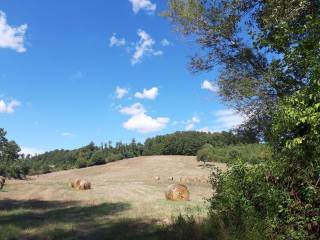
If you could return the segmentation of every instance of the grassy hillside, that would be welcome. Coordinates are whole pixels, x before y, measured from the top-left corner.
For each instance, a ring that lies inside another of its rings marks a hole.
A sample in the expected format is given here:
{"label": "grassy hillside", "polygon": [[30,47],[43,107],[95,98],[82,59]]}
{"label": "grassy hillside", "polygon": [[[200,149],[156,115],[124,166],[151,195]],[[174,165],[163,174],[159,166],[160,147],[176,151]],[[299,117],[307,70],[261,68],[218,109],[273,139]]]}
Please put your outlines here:
{"label": "grassy hillside", "polygon": [[[202,180],[208,180],[210,169],[200,167],[195,157],[179,156],[151,156],[128,159],[104,165],[80,169],[70,170],[30,177],[28,180],[9,180],[0,194],[0,239],[59,239],[63,236],[66,239],[133,239],[161,239],[161,225],[170,223],[172,216],[191,214],[201,218],[206,215],[208,204],[204,199],[212,196],[211,184]],[[183,182],[190,187],[191,201],[187,202],[171,202],[164,199],[164,190],[174,182]],[[69,181],[76,178],[88,179],[92,184],[92,189],[87,191],[77,191],[69,187]],[[225,171],[226,166],[219,163],[215,165]],[[167,178],[173,177],[173,181]],[[157,176],[161,180],[156,180]]]}
{"label": "grassy hillside", "polygon": [[16,178],[20,178],[27,174],[31,175],[58,171],[77,168],[83,168],[91,166],[104,164],[123,159],[149,155],[178,155],[195,156],[197,152],[204,144],[209,143],[215,147],[220,148],[241,144],[248,144],[257,140],[244,137],[240,134],[230,132],[210,133],[191,131],[186,132],[178,132],[174,133],[147,139],[144,144],[138,143],[133,139],[130,143],[126,143],[118,142],[114,144],[110,142],[101,144],[97,147],[93,142],[85,146],[78,149],[70,150],[58,149],[35,156],[23,155],[18,159],[12,160],[7,163],[2,165],[0,160],[0,175],[10,176]]}

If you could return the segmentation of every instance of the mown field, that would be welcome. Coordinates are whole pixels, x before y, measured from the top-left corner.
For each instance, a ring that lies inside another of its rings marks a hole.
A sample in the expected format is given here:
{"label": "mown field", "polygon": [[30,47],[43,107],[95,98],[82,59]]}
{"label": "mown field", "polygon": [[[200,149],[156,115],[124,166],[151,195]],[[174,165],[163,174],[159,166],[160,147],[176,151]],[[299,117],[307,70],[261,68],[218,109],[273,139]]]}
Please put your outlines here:
{"label": "mown field", "polygon": [[[200,219],[205,216],[207,208],[206,198],[212,196],[212,189],[207,181],[211,168],[204,168],[197,162],[195,157],[179,156],[152,156],[128,159],[100,166],[58,172],[30,177],[26,180],[8,180],[4,188],[0,193],[0,239],[169,239],[162,230],[164,225],[170,223],[172,218],[180,214],[185,215],[192,214]],[[165,200],[164,191],[173,182],[183,182],[190,188],[191,200],[187,202],[174,202]],[[92,184],[92,189],[87,191],[78,191],[69,187],[69,181],[77,178],[88,179]],[[222,169],[226,168],[225,164],[213,164]],[[173,177],[173,181],[169,178]]]}

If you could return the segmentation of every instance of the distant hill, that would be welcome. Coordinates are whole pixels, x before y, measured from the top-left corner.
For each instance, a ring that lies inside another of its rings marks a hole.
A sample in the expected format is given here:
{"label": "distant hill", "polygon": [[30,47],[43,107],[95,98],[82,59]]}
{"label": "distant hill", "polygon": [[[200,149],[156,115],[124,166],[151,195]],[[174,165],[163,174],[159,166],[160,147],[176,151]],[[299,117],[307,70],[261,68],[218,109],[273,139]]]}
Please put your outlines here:
{"label": "distant hill", "polygon": [[[127,158],[150,155],[179,155],[194,156],[199,149],[205,144],[208,143],[215,147],[221,147],[256,142],[256,140],[247,137],[241,134],[231,132],[211,133],[192,131],[183,131],[165,135],[153,137],[146,140],[144,144],[138,143],[134,139],[129,143],[116,142],[114,145],[112,142],[102,143],[99,147],[92,142],[84,147],[72,150],[57,149],[35,156],[22,156],[18,164],[15,164],[14,169],[3,170],[13,177],[23,175],[19,169],[23,169],[23,173],[34,174],[45,173],[76,168],[82,168],[90,166],[103,164]],[[11,174],[12,171],[15,175]]]}

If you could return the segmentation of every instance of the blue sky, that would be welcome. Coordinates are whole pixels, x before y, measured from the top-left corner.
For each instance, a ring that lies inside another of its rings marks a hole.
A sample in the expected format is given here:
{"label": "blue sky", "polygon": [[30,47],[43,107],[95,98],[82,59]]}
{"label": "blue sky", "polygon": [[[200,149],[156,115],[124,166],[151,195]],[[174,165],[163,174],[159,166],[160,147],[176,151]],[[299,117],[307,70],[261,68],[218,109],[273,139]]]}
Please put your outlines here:
{"label": "blue sky", "polygon": [[7,130],[9,138],[14,140],[23,148],[24,152],[38,152],[60,148],[70,149],[82,146],[92,141],[98,144],[110,140],[127,142],[134,138],[141,142],[149,137],[181,130],[217,131],[226,130],[240,122],[242,118],[222,104],[217,93],[218,89],[214,83],[217,79],[217,71],[193,76],[187,69],[188,57],[198,50],[195,44],[174,32],[170,23],[158,15],[166,8],[166,0],[120,0],[114,1],[96,0],[92,1],[78,0],[58,1],[18,0],[0,0],[0,126]]}

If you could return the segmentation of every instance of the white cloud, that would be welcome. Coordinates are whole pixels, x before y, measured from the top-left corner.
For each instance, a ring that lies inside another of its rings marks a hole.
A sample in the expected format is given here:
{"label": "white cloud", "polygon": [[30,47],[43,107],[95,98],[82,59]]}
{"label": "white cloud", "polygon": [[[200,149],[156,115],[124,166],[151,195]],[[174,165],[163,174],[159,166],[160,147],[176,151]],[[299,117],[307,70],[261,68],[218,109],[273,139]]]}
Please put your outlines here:
{"label": "white cloud", "polygon": [[27,155],[30,154],[32,156],[38,155],[44,153],[45,151],[39,149],[26,147],[22,147],[20,153],[21,154]]}
{"label": "white cloud", "polygon": [[130,115],[137,115],[146,113],[146,111],[143,106],[143,105],[139,103],[136,103],[132,105],[131,106],[122,108],[120,109],[120,113]]}
{"label": "white cloud", "polygon": [[135,93],[134,97],[135,96],[137,98],[143,99],[147,99],[154,100],[158,95],[158,90],[160,90],[156,87],[154,87],[150,89],[143,89],[143,91],[142,93],[140,92]]}
{"label": "white cloud", "polygon": [[200,119],[197,117],[192,117],[192,119],[188,121],[187,120],[187,124],[185,130],[188,131],[193,129],[196,124],[200,122]]}
{"label": "white cloud", "polygon": [[0,100],[0,113],[12,113],[14,112],[16,107],[20,106],[22,104],[19,101],[15,100],[11,100],[11,101],[7,103],[3,100]]}
{"label": "white cloud", "polygon": [[165,47],[168,46],[172,45],[171,44],[167,39],[163,39],[162,41],[161,39],[161,45]]}
{"label": "white cloud", "polygon": [[156,132],[161,130],[165,128],[170,121],[170,119],[165,117],[152,118],[151,116],[148,116],[146,111],[144,107],[139,103],[136,103],[132,105],[133,106],[123,108],[119,111],[124,114],[131,115],[131,116],[127,121],[122,124],[124,128],[132,131],[136,131],[141,133],[145,133]]}
{"label": "white cloud", "polygon": [[207,80],[206,80],[202,83],[201,88],[204,89],[208,90],[212,92],[218,92],[219,90],[218,86],[211,82]]}
{"label": "white cloud", "polygon": [[9,48],[14,50],[17,52],[22,53],[26,51],[26,49],[24,46],[25,34],[27,30],[27,24],[23,24],[23,25],[17,27],[13,27],[9,25],[8,26],[6,14],[4,12],[0,11],[0,48]]}
{"label": "white cloud", "polygon": [[141,132],[139,133],[147,133],[160,131],[166,127],[170,120],[171,119],[163,117],[153,118],[143,113],[144,114],[135,115],[131,117],[128,121],[123,124],[123,127],[129,130]]}
{"label": "white cloud", "polygon": [[231,109],[226,109],[228,110],[220,110],[214,113],[214,114],[216,118],[215,122],[219,127],[219,129],[224,130],[230,129],[238,126],[245,121],[246,118],[235,111]]}
{"label": "white cloud", "polygon": [[123,38],[119,39],[121,38],[117,38],[115,33],[111,36],[109,45],[110,47],[117,46],[117,47],[124,46],[126,44],[126,40]]}
{"label": "white cloud", "polygon": [[76,135],[69,132],[65,132],[61,133],[61,136],[67,138],[72,138],[76,137]]}
{"label": "white cloud", "polygon": [[163,54],[163,52],[162,51],[158,51],[153,48],[155,43],[155,42],[148,33],[140,29],[139,29],[137,33],[140,38],[140,39],[136,44],[134,53],[131,60],[132,65],[133,65],[142,61],[142,58],[146,55],[151,55],[158,56]]}
{"label": "white cloud", "polygon": [[117,86],[115,93],[116,94],[116,98],[120,99],[124,97],[124,96],[128,94],[129,90],[125,88],[120,88],[122,87]]}
{"label": "white cloud", "polygon": [[144,10],[148,13],[151,14],[155,12],[156,8],[156,4],[154,4],[149,0],[129,0],[132,4],[132,9],[135,14],[137,14],[140,10]]}

